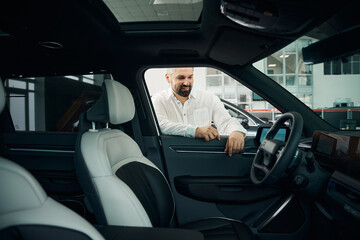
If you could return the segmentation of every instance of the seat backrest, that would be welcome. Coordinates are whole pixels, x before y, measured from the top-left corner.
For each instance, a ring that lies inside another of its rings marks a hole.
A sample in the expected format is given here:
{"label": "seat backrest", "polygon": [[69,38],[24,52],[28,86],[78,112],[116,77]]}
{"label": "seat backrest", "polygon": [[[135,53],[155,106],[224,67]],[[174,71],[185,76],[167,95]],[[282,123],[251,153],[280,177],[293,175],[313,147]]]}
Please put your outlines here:
{"label": "seat backrest", "polygon": [[[15,163],[4,158],[0,157],[0,239],[82,239],[103,239],[99,232],[84,219],[66,207],[49,198],[35,178],[26,170]],[[1,82],[0,87],[0,111],[1,113],[5,105],[5,93]]]}
{"label": "seat backrest", "polygon": [[[139,147],[133,139],[120,130],[107,128],[103,129],[96,129],[92,128],[81,135],[76,148],[76,168],[79,181],[91,205],[97,220],[100,224],[119,225],[123,226],[164,227],[168,226],[172,219],[174,212],[174,203],[173,196],[168,183],[162,173],[153,163],[143,156]],[[130,92],[124,85],[113,80],[105,80],[103,84],[103,94],[93,107],[88,110],[85,117],[88,121],[93,122],[117,125],[130,121],[134,117],[135,111],[134,101]]]}

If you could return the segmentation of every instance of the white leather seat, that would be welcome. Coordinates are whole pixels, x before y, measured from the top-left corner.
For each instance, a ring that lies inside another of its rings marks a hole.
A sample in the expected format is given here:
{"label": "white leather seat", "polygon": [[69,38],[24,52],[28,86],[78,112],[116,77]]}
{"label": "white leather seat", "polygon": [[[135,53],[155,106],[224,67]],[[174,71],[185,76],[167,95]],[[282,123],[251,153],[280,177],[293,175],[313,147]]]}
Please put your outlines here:
{"label": "white leather seat", "polygon": [[[81,136],[77,148],[78,152],[76,162],[78,178],[86,195],[89,199],[99,224],[147,227],[161,227],[168,226],[174,214],[174,202],[170,187],[159,169],[150,161],[143,156],[140,149],[134,140],[123,132],[117,129],[103,128],[105,129],[90,129]],[[103,94],[94,106],[88,111],[86,117],[90,122],[120,124],[130,121],[134,117],[135,111],[134,101],[130,92],[127,88],[118,82],[111,80],[104,80]]]}
{"label": "white leather seat", "polygon": [[[168,227],[174,215],[175,205],[172,193],[166,179],[161,172],[153,163],[143,156],[139,147],[133,139],[120,130],[107,128],[103,129],[96,129],[94,127],[78,135],[76,162],[76,167],[79,181],[90,203],[97,220],[101,224],[148,227]],[[80,125],[86,124],[86,120],[92,122],[93,127],[97,123],[118,125],[130,121],[134,117],[135,107],[131,93],[125,86],[118,82],[111,80],[105,80],[103,86],[103,94],[93,107],[87,111],[85,118],[80,121]],[[186,228],[201,231],[207,237],[214,239],[254,239],[250,229],[243,223],[221,219],[209,219],[191,224],[187,224]]]}
{"label": "white leather seat", "polygon": [[[84,219],[69,209],[58,203],[49,197],[47,195],[34,177],[26,170],[15,163],[4,158],[0,157],[0,190],[1,194],[0,199],[0,239],[36,239],[40,240],[45,239],[89,239],[102,240],[104,239],[97,230]],[[5,107],[5,93],[1,82],[0,87],[0,114]]]}

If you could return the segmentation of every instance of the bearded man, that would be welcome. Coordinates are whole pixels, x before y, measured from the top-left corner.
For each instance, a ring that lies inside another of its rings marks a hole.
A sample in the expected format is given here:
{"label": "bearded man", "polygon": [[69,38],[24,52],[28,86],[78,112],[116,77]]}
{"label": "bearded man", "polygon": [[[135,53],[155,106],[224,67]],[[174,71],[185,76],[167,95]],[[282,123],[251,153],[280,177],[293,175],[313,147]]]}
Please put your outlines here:
{"label": "bearded man", "polygon": [[[207,141],[215,139],[220,140],[220,135],[228,135],[228,139],[224,150],[230,156],[241,151],[244,147],[244,138],[247,132],[242,125],[234,118],[232,118],[218,97],[213,94],[213,93],[192,88],[194,80],[193,77],[194,68],[168,68],[167,72],[165,75],[166,81],[170,84],[170,88],[162,91],[153,96],[152,100],[162,135],[175,135],[194,138],[201,138]],[[211,126],[212,121],[217,128]]]}

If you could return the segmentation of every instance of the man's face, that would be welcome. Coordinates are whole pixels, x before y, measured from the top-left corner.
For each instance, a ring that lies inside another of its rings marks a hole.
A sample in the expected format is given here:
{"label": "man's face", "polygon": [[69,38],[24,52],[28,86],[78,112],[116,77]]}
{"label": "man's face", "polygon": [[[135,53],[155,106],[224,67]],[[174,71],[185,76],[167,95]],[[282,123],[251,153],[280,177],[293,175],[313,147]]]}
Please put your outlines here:
{"label": "man's face", "polygon": [[193,83],[193,68],[176,68],[175,72],[171,74],[166,74],[166,78],[167,80],[171,85],[172,90],[177,94],[183,97],[188,97],[191,91]]}

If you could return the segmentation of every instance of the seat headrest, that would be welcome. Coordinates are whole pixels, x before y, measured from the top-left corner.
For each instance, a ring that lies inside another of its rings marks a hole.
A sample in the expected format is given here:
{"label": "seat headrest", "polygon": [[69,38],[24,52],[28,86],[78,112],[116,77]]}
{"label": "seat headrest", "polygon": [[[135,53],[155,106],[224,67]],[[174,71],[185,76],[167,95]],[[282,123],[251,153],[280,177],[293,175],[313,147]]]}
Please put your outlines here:
{"label": "seat headrest", "polygon": [[133,98],[131,93],[127,87],[116,81],[112,80],[104,80],[102,87],[103,91],[102,95],[95,104],[95,105],[90,108],[87,113],[87,120],[93,122],[110,123],[115,125],[124,123],[132,120],[134,116],[135,112],[135,106]]}
{"label": "seat headrest", "polygon": [[0,112],[1,114],[5,106],[6,99],[5,92],[2,80],[0,77]]}
{"label": "seat headrest", "polygon": [[22,167],[13,162],[0,157],[0,190],[1,194],[0,201],[0,215],[11,212],[16,211],[29,209],[38,207],[42,205],[48,197],[40,185],[31,174]]}

